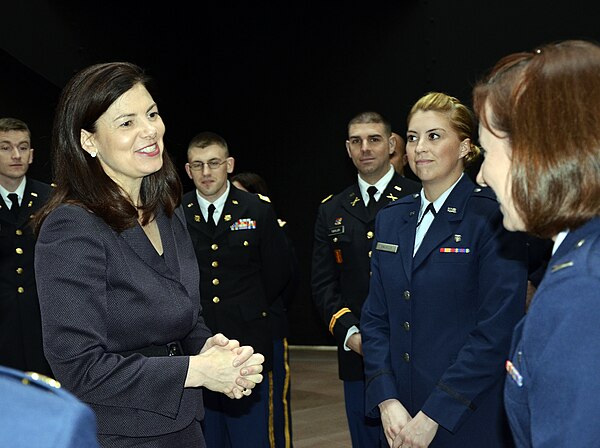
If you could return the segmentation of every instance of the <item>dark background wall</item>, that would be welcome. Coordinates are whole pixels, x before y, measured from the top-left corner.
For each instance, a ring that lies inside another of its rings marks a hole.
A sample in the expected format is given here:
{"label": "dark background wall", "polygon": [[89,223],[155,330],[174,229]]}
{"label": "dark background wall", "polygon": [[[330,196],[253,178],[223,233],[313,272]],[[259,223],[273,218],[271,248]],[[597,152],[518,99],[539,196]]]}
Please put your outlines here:
{"label": "dark background wall", "polygon": [[187,141],[200,130],[211,130],[224,135],[236,160],[236,171],[256,171],[267,180],[278,215],[287,221],[301,264],[301,283],[290,311],[293,344],[332,344],[312,305],[310,293],[310,256],[316,211],[321,199],[355,181],[355,171],[344,149],[347,121],[360,110],[373,109],[387,115],[401,136],[405,131],[405,117],[413,102],[429,90],[445,91],[470,104],[472,86],[501,56],[515,51],[530,50],[543,43],[570,38],[600,39],[600,31],[589,1],[556,2],[506,0],[502,2],[419,0],[388,2],[299,2],[268,5],[257,2],[161,2],[157,8],[149,2],[98,2],[26,0],[3,5],[0,39],[0,116],[15,116],[30,123],[36,153],[30,176],[52,181],[48,152],[54,107],[62,87],[75,72],[91,63],[124,60],[140,64],[156,81],[158,88],[155,96],[167,128],[166,145],[181,170],[185,190],[193,188],[183,169]]}

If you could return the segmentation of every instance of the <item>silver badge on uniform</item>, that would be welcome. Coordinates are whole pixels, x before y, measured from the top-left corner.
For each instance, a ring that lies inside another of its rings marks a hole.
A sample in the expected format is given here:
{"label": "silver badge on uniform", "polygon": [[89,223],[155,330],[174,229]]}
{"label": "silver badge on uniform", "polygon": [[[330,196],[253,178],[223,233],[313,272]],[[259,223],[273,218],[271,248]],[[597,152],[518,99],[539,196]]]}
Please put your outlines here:
{"label": "silver badge on uniform", "polygon": [[398,249],[398,245],[394,244],[379,242],[377,242],[376,246],[376,250],[384,251],[393,253],[397,253]]}

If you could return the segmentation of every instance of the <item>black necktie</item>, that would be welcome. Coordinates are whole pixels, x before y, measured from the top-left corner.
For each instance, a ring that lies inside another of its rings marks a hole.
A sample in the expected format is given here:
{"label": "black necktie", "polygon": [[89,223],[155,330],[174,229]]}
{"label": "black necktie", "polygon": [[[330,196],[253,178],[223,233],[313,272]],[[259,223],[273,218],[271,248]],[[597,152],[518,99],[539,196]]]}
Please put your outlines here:
{"label": "black necktie", "polygon": [[208,214],[207,223],[210,229],[214,231],[216,229],[216,225],[214,220],[213,217],[216,207],[215,208],[214,204],[210,204],[208,208]]}
{"label": "black necktie", "polygon": [[18,215],[19,209],[18,195],[15,193],[9,193],[8,196],[12,203],[11,211],[15,217]]}
{"label": "black necktie", "polygon": [[417,228],[421,224],[424,218],[428,212],[431,212],[434,218],[435,218],[436,214],[435,208],[433,207],[433,203],[429,203],[421,217],[421,218],[417,224]]}
{"label": "black necktie", "polygon": [[375,216],[375,213],[377,202],[375,198],[375,194],[377,193],[377,188],[374,186],[370,186],[367,190],[367,191],[369,195],[369,201],[367,205],[367,209],[369,214],[369,217],[372,218]]}

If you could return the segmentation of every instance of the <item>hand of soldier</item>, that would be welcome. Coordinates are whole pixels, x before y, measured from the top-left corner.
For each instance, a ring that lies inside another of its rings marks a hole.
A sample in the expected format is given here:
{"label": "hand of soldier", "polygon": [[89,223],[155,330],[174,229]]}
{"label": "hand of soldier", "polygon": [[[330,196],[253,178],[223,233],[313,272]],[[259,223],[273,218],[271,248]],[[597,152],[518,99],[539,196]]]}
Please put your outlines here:
{"label": "hand of soldier", "polygon": [[362,338],[360,333],[359,332],[351,335],[348,339],[346,343],[347,346],[352,350],[362,356]]}
{"label": "hand of soldier", "polygon": [[405,425],[411,420],[411,416],[403,405],[397,399],[388,399],[379,404],[383,429],[388,443],[390,447],[400,446],[402,439],[398,437]]}

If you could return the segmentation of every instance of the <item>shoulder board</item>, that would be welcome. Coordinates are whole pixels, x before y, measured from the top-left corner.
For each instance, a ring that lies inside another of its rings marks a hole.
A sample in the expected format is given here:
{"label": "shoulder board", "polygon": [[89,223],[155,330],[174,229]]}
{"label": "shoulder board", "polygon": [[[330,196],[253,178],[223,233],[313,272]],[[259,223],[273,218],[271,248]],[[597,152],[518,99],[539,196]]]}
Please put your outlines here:
{"label": "shoulder board", "polygon": [[266,202],[271,203],[270,198],[266,196],[259,193],[257,193],[258,197],[262,200]]}
{"label": "shoulder board", "polygon": [[333,194],[331,194],[325,198],[321,201],[321,203],[325,203],[326,202],[333,197]]}
{"label": "shoulder board", "polygon": [[490,187],[486,187],[476,186],[473,190],[473,196],[489,198],[488,199],[496,200],[496,196],[494,192]]}

